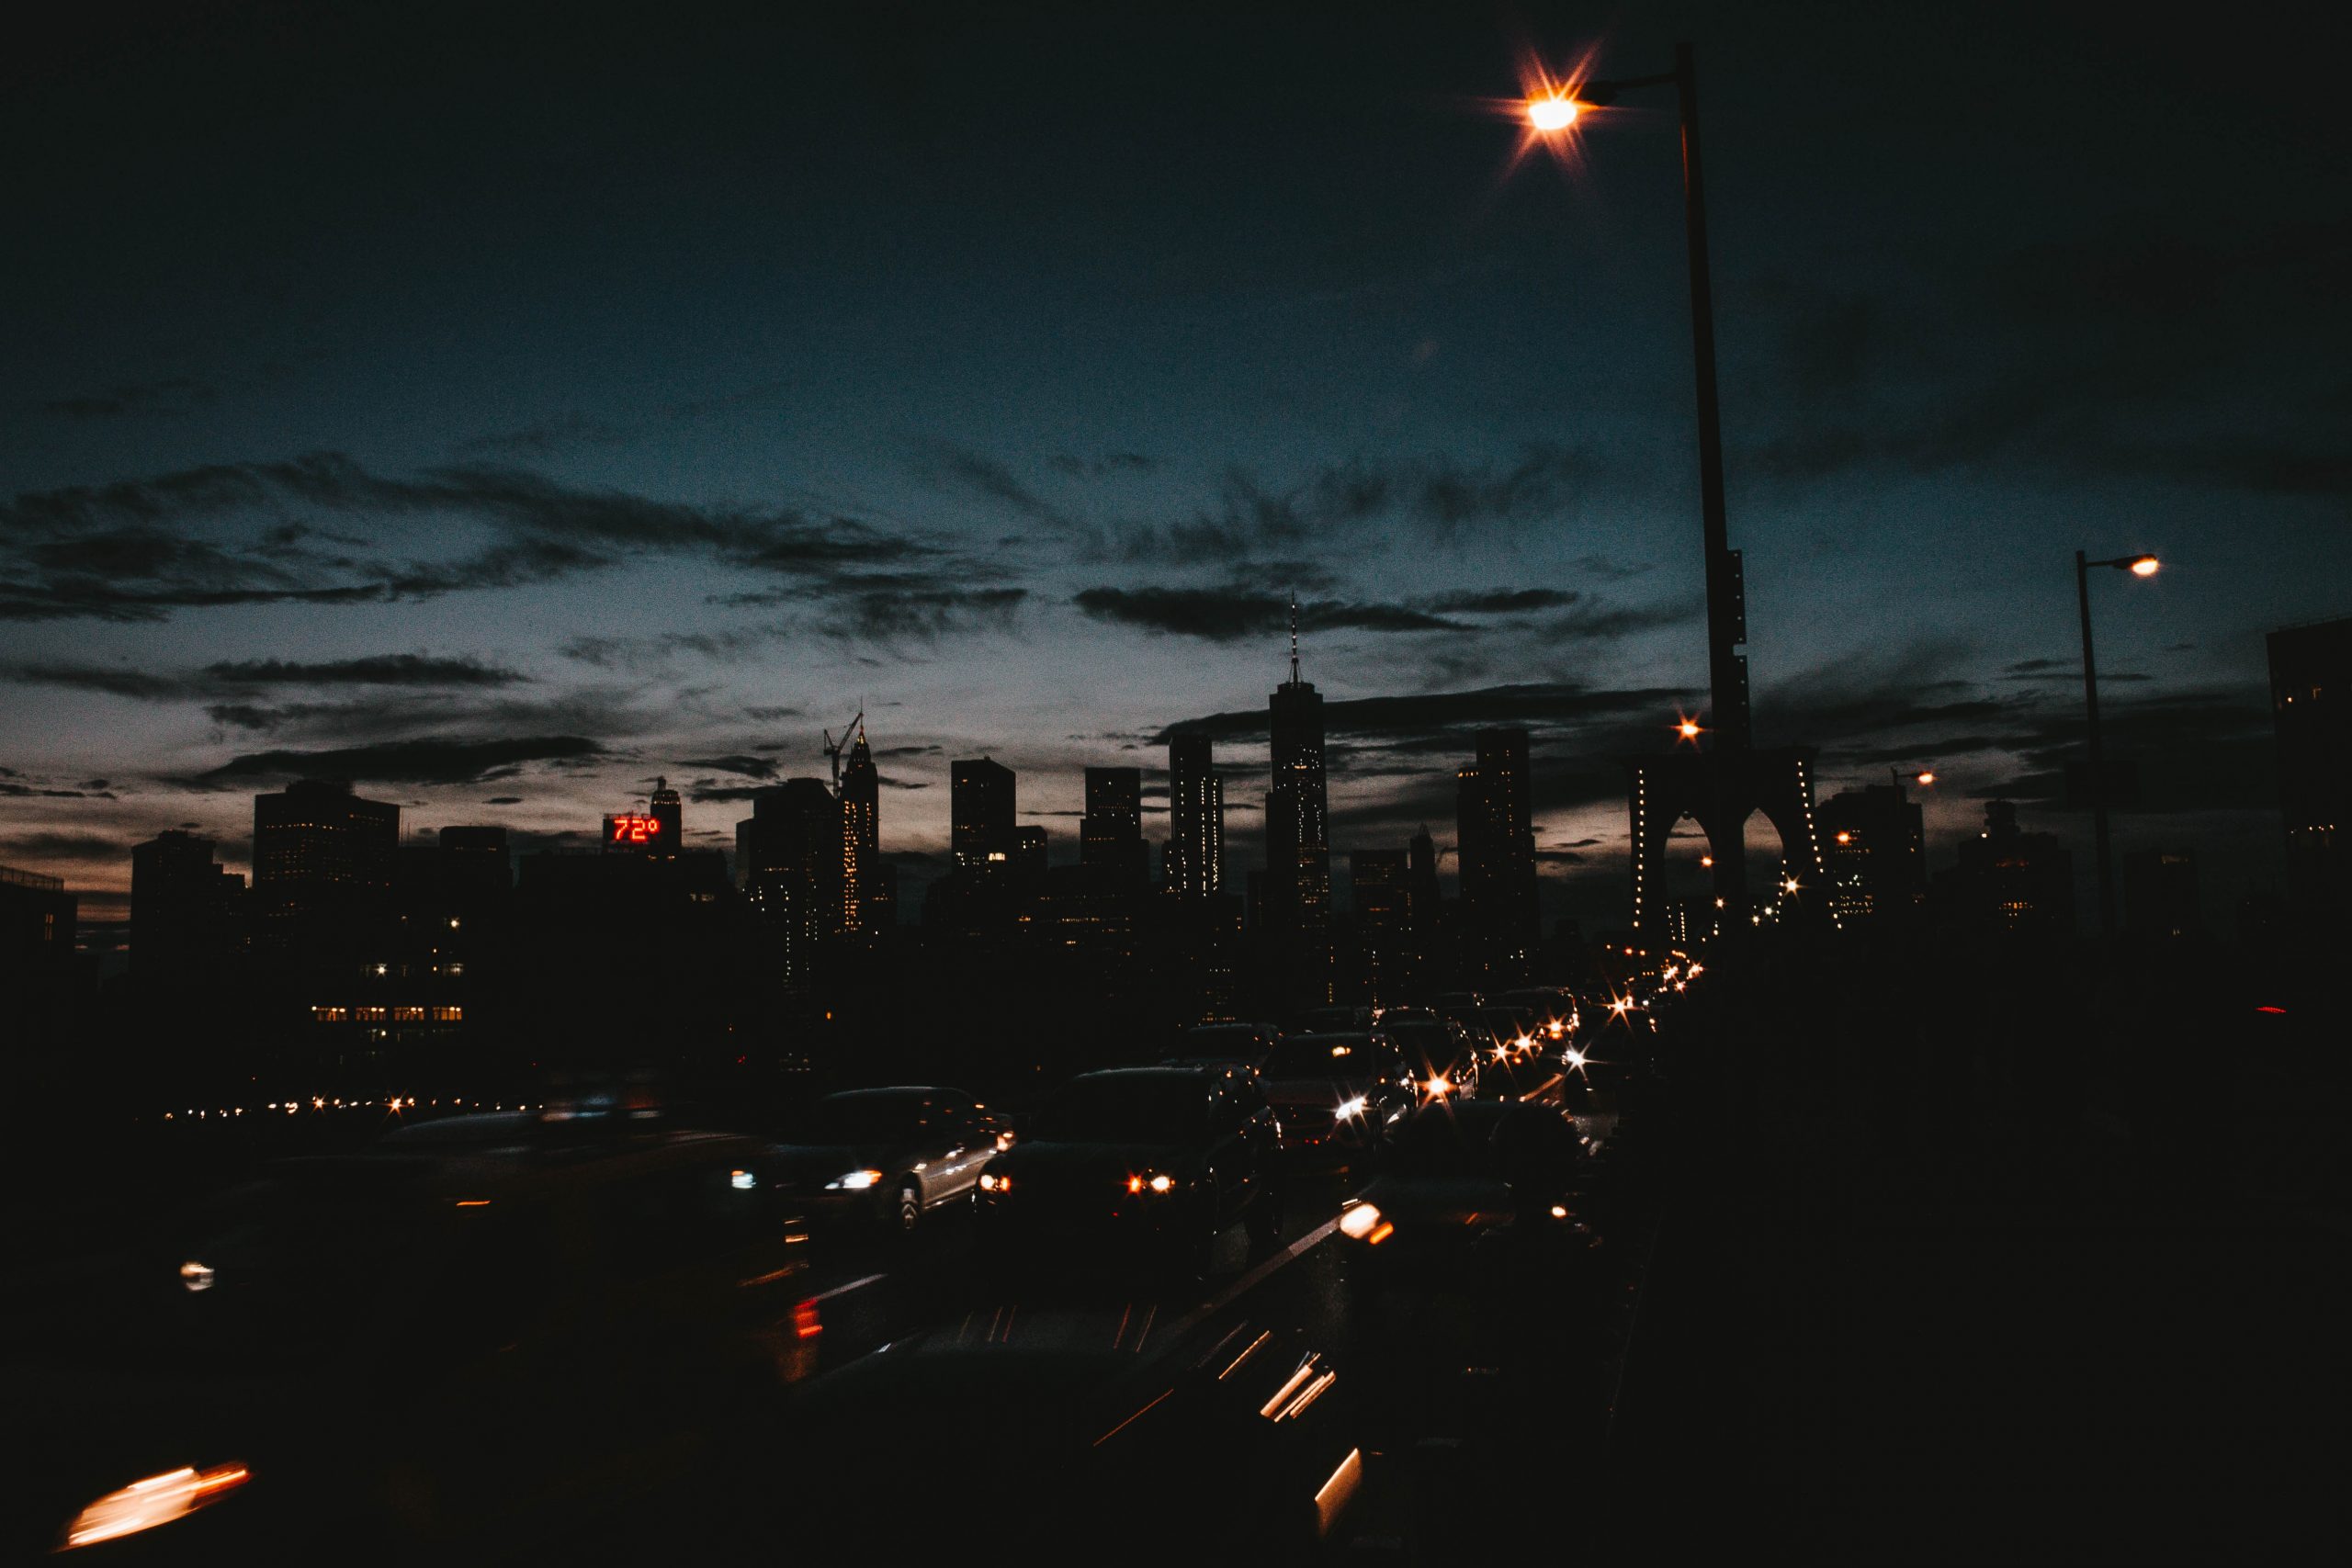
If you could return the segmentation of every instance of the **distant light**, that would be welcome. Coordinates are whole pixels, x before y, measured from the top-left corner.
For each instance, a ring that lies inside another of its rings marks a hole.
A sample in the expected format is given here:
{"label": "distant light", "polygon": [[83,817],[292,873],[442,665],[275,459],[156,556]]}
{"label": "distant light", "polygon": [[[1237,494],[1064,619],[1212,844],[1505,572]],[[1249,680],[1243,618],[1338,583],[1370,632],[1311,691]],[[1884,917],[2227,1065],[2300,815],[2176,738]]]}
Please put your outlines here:
{"label": "distant light", "polygon": [[1165,1193],[1170,1190],[1173,1185],[1172,1179],[1165,1173],[1152,1175],[1147,1184],[1151,1190],[1157,1193]]}
{"label": "distant light", "polygon": [[244,1466],[232,1463],[199,1471],[187,1467],[146,1478],[100,1498],[80,1511],[67,1529],[65,1548],[79,1548],[147,1530],[182,1518],[245,1483],[250,1475]]}
{"label": "distant light", "polygon": [[1676,728],[1679,738],[1688,740],[1695,740],[1702,731],[1702,727],[1699,725],[1695,719],[1684,717],[1679,719]]}
{"label": "distant light", "polygon": [[1702,854],[1700,860],[1701,868],[1712,868],[1714,864],[1714,858],[1710,854]]}
{"label": "distant light", "polygon": [[1560,1219],[1566,1219],[1569,1211],[1563,1205],[1555,1204],[1551,1206],[1550,1213],[1553,1217]]}
{"label": "distant light", "polygon": [[1836,842],[1842,845],[1850,844],[1852,838],[1850,831],[1841,831],[1836,834]]}
{"label": "distant light", "polygon": [[1529,119],[1535,130],[1547,133],[1563,130],[1572,124],[1579,115],[1581,106],[1573,99],[1560,95],[1528,99],[1526,107]]}
{"label": "distant light", "polygon": [[756,1186],[756,1179],[752,1172],[743,1169],[735,1169],[730,1172],[730,1186],[733,1190],[747,1191],[754,1190]]}
{"label": "distant light", "polygon": [[1916,782],[1922,786],[1932,785],[1936,781],[1936,775],[1932,770],[1923,770],[1917,776]]}
{"label": "distant light", "polygon": [[1341,1120],[1363,1115],[1368,1108],[1366,1097],[1357,1096],[1346,1100],[1336,1108],[1335,1117]]}
{"label": "distant light", "polygon": [[182,1264],[179,1269],[179,1276],[185,1288],[191,1292],[199,1292],[211,1287],[215,1281],[215,1270],[209,1266],[198,1261],[190,1260]]}
{"label": "distant light", "polygon": [[1338,1227],[1345,1235],[1354,1239],[1363,1240],[1381,1221],[1381,1212],[1372,1203],[1361,1203],[1344,1210],[1338,1221]]}
{"label": "distant light", "polygon": [[2159,558],[2152,555],[2143,555],[2132,561],[2128,569],[2133,575],[2143,578],[2154,577],[2161,568]]}

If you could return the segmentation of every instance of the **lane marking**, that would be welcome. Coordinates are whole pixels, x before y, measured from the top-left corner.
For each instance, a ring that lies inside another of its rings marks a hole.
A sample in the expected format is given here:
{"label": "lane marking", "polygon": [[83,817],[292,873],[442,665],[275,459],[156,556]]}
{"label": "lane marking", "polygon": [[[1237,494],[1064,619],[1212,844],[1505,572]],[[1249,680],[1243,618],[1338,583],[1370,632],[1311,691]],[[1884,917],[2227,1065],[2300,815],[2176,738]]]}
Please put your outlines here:
{"label": "lane marking", "polygon": [[1166,1343],[1180,1343],[1183,1335],[1334,1233],[1339,1222],[1335,1216],[1242,1275],[1219,1294],[1172,1324]]}
{"label": "lane marking", "polygon": [[820,1303],[862,1288],[888,1278],[888,1273],[876,1273],[831,1288],[808,1299],[813,1302]]}

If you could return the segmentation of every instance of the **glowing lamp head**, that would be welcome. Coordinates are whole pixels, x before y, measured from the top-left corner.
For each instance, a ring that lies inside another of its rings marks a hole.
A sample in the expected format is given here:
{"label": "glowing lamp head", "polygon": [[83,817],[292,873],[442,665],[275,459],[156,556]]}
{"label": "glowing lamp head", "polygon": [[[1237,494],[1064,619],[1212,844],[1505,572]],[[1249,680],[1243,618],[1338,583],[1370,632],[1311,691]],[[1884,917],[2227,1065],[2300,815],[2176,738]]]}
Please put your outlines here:
{"label": "glowing lamp head", "polygon": [[1702,728],[1695,720],[1685,718],[1678,722],[1677,730],[1681,739],[1694,740],[1702,732]]}
{"label": "glowing lamp head", "polygon": [[1553,94],[1527,99],[1526,111],[1530,123],[1535,130],[1548,134],[1566,130],[1578,117],[1582,107],[1576,100],[1561,94]]}
{"label": "glowing lamp head", "polygon": [[2128,568],[2132,574],[2143,578],[2153,577],[2160,570],[2159,558],[2152,555],[2143,555],[2132,560]]}
{"label": "glowing lamp head", "polygon": [[1923,770],[1917,775],[1916,782],[1922,786],[1932,785],[1936,781],[1937,776],[1932,770]]}

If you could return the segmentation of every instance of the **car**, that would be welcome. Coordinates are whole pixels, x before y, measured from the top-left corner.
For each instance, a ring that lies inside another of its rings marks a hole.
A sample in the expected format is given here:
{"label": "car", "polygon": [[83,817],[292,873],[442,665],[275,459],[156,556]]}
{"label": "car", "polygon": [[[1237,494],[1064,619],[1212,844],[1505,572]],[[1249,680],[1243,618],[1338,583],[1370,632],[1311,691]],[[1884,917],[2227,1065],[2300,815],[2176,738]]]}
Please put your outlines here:
{"label": "car", "polygon": [[169,1247],[135,1265],[147,1285],[98,1306],[82,1342],[51,1348],[40,1367],[10,1381],[17,1408],[42,1435],[15,1465],[9,1515],[34,1527],[9,1555],[96,1548],[196,1562],[292,1560],[358,1550],[433,1560],[501,1551],[644,1497],[776,1416],[786,1387],[810,1373],[819,1308],[807,1292],[807,1231],[760,1178],[761,1145],[722,1134],[551,1126],[508,1118],[486,1126],[441,1123],[429,1137],[395,1134],[363,1151],[277,1163],[249,1184],[200,1205]]}
{"label": "car", "polygon": [[978,1209],[984,1256],[994,1265],[1050,1247],[1072,1248],[1100,1247],[1204,1273],[1216,1240],[1233,1223],[1247,1223],[1254,1244],[1272,1243],[1281,1217],[1280,1127],[1253,1075],[1229,1067],[1153,1066],[1102,1069],[1077,1076],[1046,1099],[1012,1146],[995,1155],[979,1174]]}
{"label": "car", "polygon": [[1285,1020],[1285,1031],[1290,1033],[1346,1032],[1368,1029],[1374,1021],[1373,1010],[1367,1006],[1340,1005],[1306,1010]]}
{"label": "car", "polygon": [[780,1191],[816,1222],[851,1222],[904,1236],[917,1229],[924,1213],[956,1202],[969,1203],[981,1168],[1012,1136],[1005,1123],[967,1093],[948,1088],[906,1086],[850,1090],[824,1096],[790,1120],[768,1156]]}
{"label": "car", "polygon": [[1271,1054],[1261,1077],[1266,1095],[1281,1120],[1285,1148],[1299,1151],[1332,1147],[1363,1148],[1376,1143],[1387,1122],[1413,1103],[1418,1092],[1402,1056],[1382,1038],[1368,1031],[1289,1036]]}
{"label": "car", "polygon": [[1420,1100],[1453,1095],[1471,1095],[1476,1092],[1479,1062],[1469,1034],[1462,1025],[1428,1014],[1404,1009],[1385,1013],[1374,1033],[1400,1055]]}
{"label": "car", "polygon": [[1533,1015],[1522,1008],[1489,1005],[1465,1010],[1460,1020],[1476,1043],[1486,1048],[1502,1047],[1514,1055],[1533,1055],[1542,1049],[1539,1026]]}
{"label": "car", "polygon": [[1266,1055],[1283,1037],[1283,1031],[1269,1023],[1247,1021],[1231,1021],[1194,1025],[1184,1032],[1180,1051],[1170,1057],[1167,1065],[1223,1066],[1241,1066],[1254,1073],[1261,1069]]}
{"label": "car", "polygon": [[1573,1121],[1557,1106],[1521,1102],[1451,1100],[1426,1104],[1401,1120],[1377,1157],[1374,1176],[1342,1206],[1337,1226],[1352,1280],[1374,1284],[1401,1269],[1458,1268],[1466,1263],[1482,1235],[1498,1226],[1516,1224],[1537,1227],[1579,1225],[1574,1194],[1583,1143]]}
{"label": "car", "polygon": [[1520,1009],[1527,1013],[1540,1037],[1555,1044],[1574,1039],[1582,1024],[1581,1011],[1574,993],[1563,987],[1535,987],[1508,991],[1496,999],[1499,1005]]}

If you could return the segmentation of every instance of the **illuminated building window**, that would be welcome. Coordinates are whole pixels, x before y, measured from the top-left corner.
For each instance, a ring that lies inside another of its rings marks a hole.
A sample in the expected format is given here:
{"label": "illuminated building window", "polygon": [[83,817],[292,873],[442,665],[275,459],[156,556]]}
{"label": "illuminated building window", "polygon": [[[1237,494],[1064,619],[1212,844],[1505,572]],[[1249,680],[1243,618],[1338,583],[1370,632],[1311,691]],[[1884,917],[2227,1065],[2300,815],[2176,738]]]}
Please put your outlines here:
{"label": "illuminated building window", "polygon": [[401,1005],[391,1008],[391,1021],[401,1022],[421,1022],[426,1021],[428,1015],[425,1007],[414,1005]]}
{"label": "illuminated building window", "polygon": [[322,1023],[335,1023],[348,1021],[350,1010],[338,1006],[314,1006],[312,1010],[314,1021]]}
{"label": "illuminated building window", "polygon": [[458,1022],[462,1021],[462,1008],[456,1005],[436,1005],[431,1010],[434,1021],[447,1023]]}
{"label": "illuminated building window", "polygon": [[357,1021],[363,1023],[381,1023],[387,1021],[388,1009],[382,1006],[362,1006],[355,1010]]}

